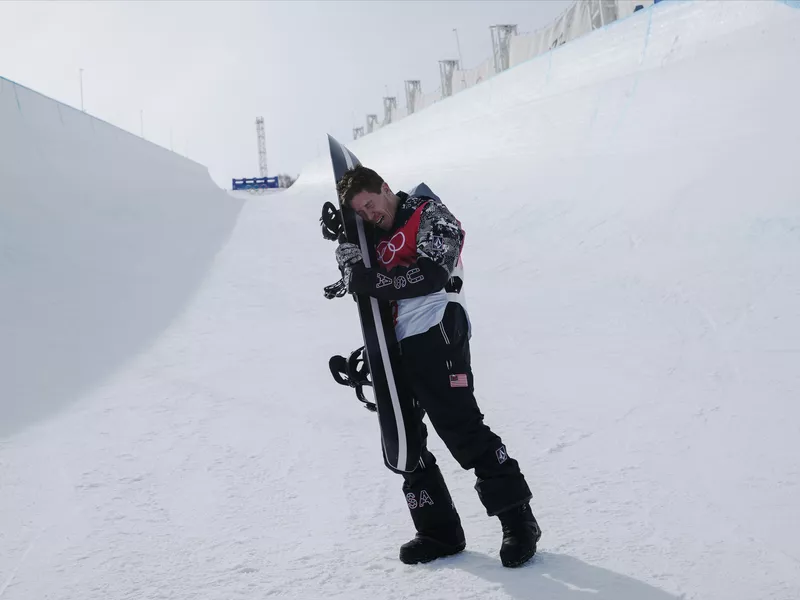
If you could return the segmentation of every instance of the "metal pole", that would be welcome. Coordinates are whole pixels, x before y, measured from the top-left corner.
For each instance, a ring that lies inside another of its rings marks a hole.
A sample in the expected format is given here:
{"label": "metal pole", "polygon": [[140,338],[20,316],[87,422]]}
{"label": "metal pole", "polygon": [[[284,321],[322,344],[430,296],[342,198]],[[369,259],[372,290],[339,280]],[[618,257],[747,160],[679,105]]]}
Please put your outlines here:
{"label": "metal pole", "polygon": [[466,84],[464,70],[464,64],[461,52],[459,38],[457,28],[452,28],[455,34],[459,59],[459,69],[461,70],[462,78],[462,84],[466,90]]}
{"label": "metal pole", "polygon": [[459,38],[457,28],[454,28],[453,31],[455,34],[456,39],[459,58],[460,65],[462,70],[463,70],[464,66],[463,60],[461,52]]}
{"label": "metal pole", "polygon": [[493,61],[495,73],[499,73],[500,69],[498,63],[498,52],[496,36],[496,26],[489,26],[492,41],[493,57]]}
{"label": "metal pole", "polygon": [[84,96],[83,89],[82,74],[84,69],[80,67],[79,72],[80,70],[80,83],[81,105],[81,111],[85,113],[84,104]]}

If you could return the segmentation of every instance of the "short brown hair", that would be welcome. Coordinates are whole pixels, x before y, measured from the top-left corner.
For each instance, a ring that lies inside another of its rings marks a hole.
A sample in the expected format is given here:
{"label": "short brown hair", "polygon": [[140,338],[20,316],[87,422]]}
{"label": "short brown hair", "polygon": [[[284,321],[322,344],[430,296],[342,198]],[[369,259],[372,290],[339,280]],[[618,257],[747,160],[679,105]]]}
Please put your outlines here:
{"label": "short brown hair", "polygon": [[361,165],[359,165],[347,170],[337,184],[337,191],[341,204],[348,207],[353,198],[358,194],[364,191],[377,194],[381,192],[384,181],[381,176],[374,171]]}

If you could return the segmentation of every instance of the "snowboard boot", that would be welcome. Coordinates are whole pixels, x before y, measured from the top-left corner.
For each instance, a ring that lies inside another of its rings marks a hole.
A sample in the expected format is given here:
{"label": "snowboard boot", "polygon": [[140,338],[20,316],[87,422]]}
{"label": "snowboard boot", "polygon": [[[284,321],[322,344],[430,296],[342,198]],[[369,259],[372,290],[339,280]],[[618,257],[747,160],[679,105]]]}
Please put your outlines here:
{"label": "snowboard boot", "polygon": [[418,532],[414,538],[400,547],[399,559],[405,564],[411,564],[426,563],[436,559],[457,554],[465,549],[465,542],[463,529],[459,525],[457,529],[444,530],[437,532],[429,532],[425,534]]}
{"label": "snowboard boot", "polygon": [[518,567],[523,565],[535,555],[537,544],[541,536],[541,531],[528,502],[522,505],[501,513],[498,516],[502,524],[503,536],[500,554],[502,564],[506,567]]}
{"label": "snowboard boot", "polygon": [[456,554],[465,549],[465,539],[459,516],[438,466],[434,464],[424,469],[419,469],[404,475],[403,491],[417,532],[414,538],[400,547],[399,557],[402,563],[409,564],[427,563],[435,559]]}

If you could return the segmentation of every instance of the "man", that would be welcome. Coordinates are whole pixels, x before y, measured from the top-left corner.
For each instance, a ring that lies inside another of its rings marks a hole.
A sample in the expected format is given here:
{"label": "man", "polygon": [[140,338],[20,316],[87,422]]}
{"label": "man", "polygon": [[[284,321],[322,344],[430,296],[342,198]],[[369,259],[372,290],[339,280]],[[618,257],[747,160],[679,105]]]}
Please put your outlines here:
{"label": "man", "polygon": [[477,479],[475,487],[488,515],[500,518],[503,534],[500,554],[503,566],[514,567],[522,565],[534,555],[541,532],[529,505],[532,495],[516,460],[510,457],[501,439],[485,424],[475,398],[469,348],[470,326],[462,294],[463,272],[460,257],[465,235],[460,224],[424,183],[408,194],[399,191],[396,195],[375,171],[359,165],[344,174],[337,189],[342,204],[350,207],[374,229],[378,266],[366,269],[358,245],[343,242],[335,253],[349,292],[368,295],[394,303],[396,336],[400,345],[402,368],[419,409],[419,421],[423,442],[419,465],[413,472],[405,473],[403,489],[417,533],[414,539],[400,547],[400,560],[407,564],[423,563],[464,550],[465,538],[460,520],[436,460],[426,446],[427,431],[422,421],[425,413],[450,452],[464,469],[474,469]]}

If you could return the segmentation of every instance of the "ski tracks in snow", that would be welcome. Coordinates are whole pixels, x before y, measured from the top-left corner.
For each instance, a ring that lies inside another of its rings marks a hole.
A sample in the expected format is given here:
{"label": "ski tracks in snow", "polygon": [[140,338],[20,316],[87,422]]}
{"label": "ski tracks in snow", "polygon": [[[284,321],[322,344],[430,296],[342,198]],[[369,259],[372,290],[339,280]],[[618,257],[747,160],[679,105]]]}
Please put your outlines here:
{"label": "ski tracks in snow", "polygon": [[21,566],[25,561],[27,557],[38,541],[42,534],[42,530],[39,530],[34,537],[29,543],[22,554],[6,580],[0,587],[0,598],[2,598],[16,576]]}

